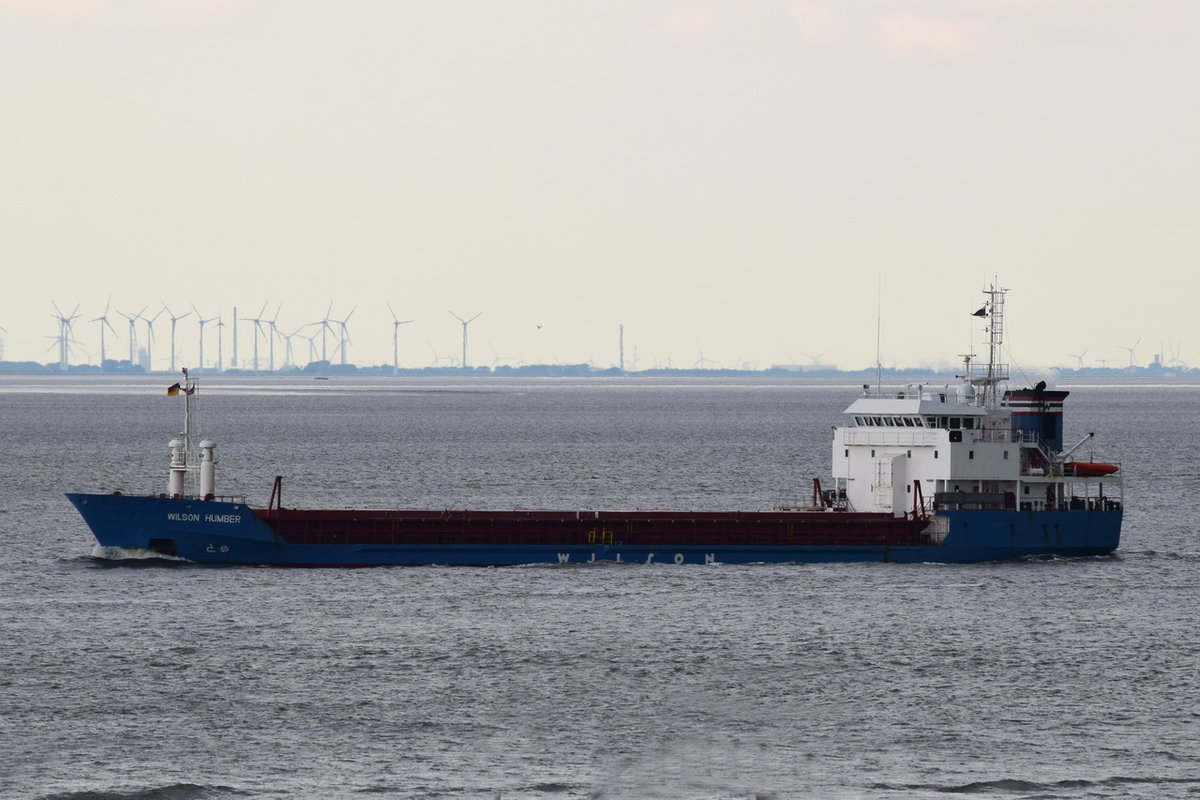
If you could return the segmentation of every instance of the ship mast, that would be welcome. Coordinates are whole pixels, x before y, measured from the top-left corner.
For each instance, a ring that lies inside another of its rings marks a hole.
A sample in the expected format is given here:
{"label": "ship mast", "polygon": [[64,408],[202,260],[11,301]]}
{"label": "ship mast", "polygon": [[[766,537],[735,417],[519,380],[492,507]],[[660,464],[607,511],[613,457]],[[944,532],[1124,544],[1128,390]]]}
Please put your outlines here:
{"label": "ship mast", "polygon": [[193,400],[197,390],[197,380],[189,374],[187,368],[183,368],[182,372],[184,380],[181,388],[185,396],[184,413],[184,429],[182,436],[184,440],[187,466],[190,471],[198,469],[198,461],[196,454],[195,440],[198,435],[199,422],[198,414],[193,411]]}
{"label": "ship mast", "polygon": [[986,318],[987,324],[985,330],[989,335],[988,346],[988,359],[985,373],[981,376],[976,376],[972,361],[974,354],[963,355],[964,364],[962,378],[971,386],[983,390],[974,393],[974,402],[986,408],[997,408],[999,404],[999,385],[1009,379],[1007,364],[1002,362],[1002,353],[1004,326],[1004,300],[1007,289],[998,288],[993,284],[983,292],[988,297],[983,307],[973,315]]}
{"label": "ship mast", "polygon": [[1004,301],[1007,290],[998,287],[993,283],[984,293],[988,296],[987,307],[988,311],[989,355],[986,375],[981,382],[984,388],[984,406],[990,408],[996,408],[999,404],[999,384],[1008,380],[1008,367],[1002,361],[1002,350],[1004,326]]}
{"label": "ship mast", "polygon": [[[184,393],[184,420],[183,431],[168,444],[171,455],[171,460],[168,485],[168,495],[179,498],[185,494],[189,480],[188,476],[200,470],[201,459],[196,446],[199,423],[198,414],[192,404],[197,391],[197,380],[189,374],[187,368],[182,368],[183,380],[169,389],[169,393],[175,394],[180,392]],[[207,443],[202,441],[201,447]]]}

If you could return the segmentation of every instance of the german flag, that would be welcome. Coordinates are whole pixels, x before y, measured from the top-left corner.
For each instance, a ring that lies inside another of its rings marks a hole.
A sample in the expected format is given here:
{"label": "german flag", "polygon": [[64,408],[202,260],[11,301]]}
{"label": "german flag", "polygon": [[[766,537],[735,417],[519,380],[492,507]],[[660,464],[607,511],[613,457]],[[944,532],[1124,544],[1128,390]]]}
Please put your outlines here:
{"label": "german flag", "polygon": [[175,383],[169,387],[168,386],[167,393],[168,396],[177,396],[180,392],[181,388],[179,383]]}

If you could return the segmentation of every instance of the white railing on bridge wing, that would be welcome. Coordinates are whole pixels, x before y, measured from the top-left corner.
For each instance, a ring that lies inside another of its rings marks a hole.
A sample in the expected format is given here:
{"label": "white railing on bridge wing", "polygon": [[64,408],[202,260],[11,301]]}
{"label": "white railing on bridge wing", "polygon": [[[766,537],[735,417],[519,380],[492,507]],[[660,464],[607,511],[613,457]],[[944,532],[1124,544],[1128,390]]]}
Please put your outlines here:
{"label": "white railing on bridge wing", "polygon": [[964,431],[964,438],[968,434],[975,434],[970,440],[994,443],[1037,443],[1040,439],[1040,435],[1035,432],[1005,429],[1001,430],[987,430],[982,429],[971,431]]}

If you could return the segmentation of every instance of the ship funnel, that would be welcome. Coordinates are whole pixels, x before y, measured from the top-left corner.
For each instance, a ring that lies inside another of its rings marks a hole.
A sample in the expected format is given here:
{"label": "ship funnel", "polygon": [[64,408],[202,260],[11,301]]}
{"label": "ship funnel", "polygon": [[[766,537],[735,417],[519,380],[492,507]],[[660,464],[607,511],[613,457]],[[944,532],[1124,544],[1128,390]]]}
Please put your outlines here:
{"label": "ship funnel", "polygon": [[1022,441],[1039,441],[1051,452],[1061,451],[1063,447],[1063,401],[1070,392],[1047,390],[1043,381],[1033,388],[1006,391],[1002,400],[1002,407],[1011,409],[1011,428],[1014,434],[1019,434]]}
{"label": "ship funnel", "polygon": [[200,498],[207,500],[212,499],[215,495],[215,442],[205,439],[199,443],[200,459]]}

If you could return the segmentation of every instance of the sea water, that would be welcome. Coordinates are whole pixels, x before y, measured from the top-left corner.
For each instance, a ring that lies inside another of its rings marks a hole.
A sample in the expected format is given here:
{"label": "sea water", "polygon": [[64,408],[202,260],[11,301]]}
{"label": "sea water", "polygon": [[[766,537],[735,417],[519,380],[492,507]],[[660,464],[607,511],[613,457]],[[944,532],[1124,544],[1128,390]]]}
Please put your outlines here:
{"label": "sea water", "polygon": [[[1097,435],[1075,455],[1120,462],[1126,478],[1124,539],[1116,557],[962,565],[563,565],[510,568],[301,569],[224,567],[100,558],[63,491],[165,491],[169,441],[181,428],[183,398],[165,396],[166,380],[65,377],[0,380],[0,797],[84,800],[115,798],[931,798],[952,795],[1015,798],[1185,798],[1200,794],[1198,472],[1193,422],[1200,403],[1200,384],[1176,382],[1069,385],[1065,440]],[[810,498],[812,478],[829,475],[831,428],[861,388],[793,380],[284,379],[214,376],[202,379],[197,412],[217,448],[217,489],[263,504],[278,473],[288,507],[760,508]]]}

